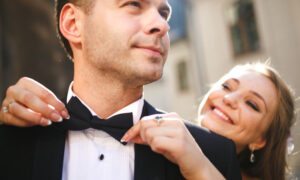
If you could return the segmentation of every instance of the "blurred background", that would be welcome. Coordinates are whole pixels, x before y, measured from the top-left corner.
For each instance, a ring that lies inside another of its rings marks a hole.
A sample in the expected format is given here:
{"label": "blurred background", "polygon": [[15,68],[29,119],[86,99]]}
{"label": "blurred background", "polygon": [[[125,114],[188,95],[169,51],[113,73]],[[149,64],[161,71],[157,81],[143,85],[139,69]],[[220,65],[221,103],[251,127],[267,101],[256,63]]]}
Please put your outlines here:
{"label": "blurred background", "polygon": [[[277,69],[285,80],[295,90],[296,98],[300,96],[300,10],[300,0],[168,0],[174,9],[170,24],[171,49],[162,79],[145,87],[145,97],[154,105],[164,110],[177,112],[186,119],[194,121],[197,115],[197,108],[201,98],[208,89],[210,84],[214,82],[235,65],[259,60],[263,62],[271,57],[271,65]],[[56,37],[53,8],[54,0],[0,0],[0,95],[2,101],[7,87],[17,82],[20,77],[27,76],[37,80],[56,93],[60,97],[65,96],[67,87],[72,79],[73,74],[71,61],[67,58]],[[294,146],[294,151],[288,156],[292,174],[288,179],[300,179],[300,127],[299,122],[294,126],[292,134]],[[299,110],[299,99],[296,106]]]}

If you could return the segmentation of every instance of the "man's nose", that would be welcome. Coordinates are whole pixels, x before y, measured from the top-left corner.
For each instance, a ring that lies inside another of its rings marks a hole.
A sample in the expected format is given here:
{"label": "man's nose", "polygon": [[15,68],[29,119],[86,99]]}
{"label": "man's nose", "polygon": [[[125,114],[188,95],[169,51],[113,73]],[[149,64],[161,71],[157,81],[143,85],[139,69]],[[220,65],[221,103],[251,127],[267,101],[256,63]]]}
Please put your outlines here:
{"label": "man's nose", "polygon": [[153,11],[148,14],[149,18],[145,25],[145,33],[148,34],[154,34],[160,37],[162,37],[167,34],[167,33],[170,29],[170,27],[167,20],[163,17],[162,17],[160,13],[156,10],[157,11]]}
{"label": "man's nose", "polygon": [[231,93],[229,93],[224,96],[223,99],[224,104],[227,104],[225,105],[232,107],[230,108],[236,109],[238,105],[238,103],[237,105],[239,96],[237,93],[233,92]]}

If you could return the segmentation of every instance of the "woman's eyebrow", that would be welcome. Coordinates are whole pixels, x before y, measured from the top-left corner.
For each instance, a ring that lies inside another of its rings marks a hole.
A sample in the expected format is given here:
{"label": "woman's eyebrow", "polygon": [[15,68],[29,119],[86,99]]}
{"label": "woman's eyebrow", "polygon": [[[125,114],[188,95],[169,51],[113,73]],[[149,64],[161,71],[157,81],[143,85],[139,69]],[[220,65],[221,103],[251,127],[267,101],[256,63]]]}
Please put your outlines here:
{"label": "woman's eyebrow", "polygon": [[231,78],[227,80],[231,80],[238,84],[240,84],[240,81],[238,79],[234,78]]}
{"label": "woman's eyebrow", "polygon": [[258,93],[254,91],[251,90],[250,92],[255,96],[262,100],[263,101],[265,106],[266,112],[268,112],[268,110],[265,99]]}

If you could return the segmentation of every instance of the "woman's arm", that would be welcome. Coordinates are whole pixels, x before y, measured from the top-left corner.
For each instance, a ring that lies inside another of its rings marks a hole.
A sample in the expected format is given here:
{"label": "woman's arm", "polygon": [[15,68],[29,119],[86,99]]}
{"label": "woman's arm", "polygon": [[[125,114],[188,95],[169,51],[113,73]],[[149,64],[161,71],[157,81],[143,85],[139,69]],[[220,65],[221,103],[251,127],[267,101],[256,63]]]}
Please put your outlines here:
{"label": "woman's arm", "polygon": [[200,148],[188,130],[179,116],[175,113],[170,113],[168,114],[163,114],[148,116],[142,119],[127,132],[122,139],[123,141],[149,145],[153,151],[159,153],[163,155],[169,160],[174,163],[178,165],[182,174],[186,179],[191,180],[212,179],[216,180],[220,179],[225,179],[222,175],[205,156]]}
{"label": "woman's arm", "polygon": [[41,84],[34,80],[26,77],[22,77],[16,84],[9,87],[6,92],[6,96],[2,103],[2,107],[0,113],[0,122],[8,125],[12,125],[22,127],[27,127],[37,125],[45,126],[50,125],[52,121],[57,122],[62,121],[62,118],[67,118],[69,116],[64,104],[60,101],[57,98],[52,92]]}

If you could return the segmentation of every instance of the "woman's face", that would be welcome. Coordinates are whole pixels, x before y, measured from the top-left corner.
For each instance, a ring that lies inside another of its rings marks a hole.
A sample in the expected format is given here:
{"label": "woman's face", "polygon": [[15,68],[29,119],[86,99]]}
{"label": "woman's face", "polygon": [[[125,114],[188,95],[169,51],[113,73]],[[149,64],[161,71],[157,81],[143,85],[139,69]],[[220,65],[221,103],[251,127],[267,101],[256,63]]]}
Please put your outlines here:
{"label": "woman's face", "polygon": [[275,111],[277,102],[277,96],[274,84],[266,77],[258,73],[250,71],[246,71],[242,72],[229,74],[221,83],[217,83],[208,93],[200,106],[200,117],[201,125],[211,130],[216,133],[231,139],[235,142],[238,153],[248,146],[249,148],[253,148],[256,150],[262,148],[265,144],[265,133],[271,122],[272,115]]}

